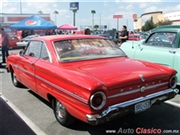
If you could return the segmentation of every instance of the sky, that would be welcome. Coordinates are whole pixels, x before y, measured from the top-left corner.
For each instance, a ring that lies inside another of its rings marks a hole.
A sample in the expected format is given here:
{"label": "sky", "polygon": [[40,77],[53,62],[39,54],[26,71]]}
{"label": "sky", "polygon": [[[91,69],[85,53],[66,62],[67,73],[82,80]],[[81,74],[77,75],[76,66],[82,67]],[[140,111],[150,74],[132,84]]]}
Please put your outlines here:
{"label": "sky", "polygon": [[180,11],[180,1],[178,0],[0,0],[0,13],[20,13],[20,3],[21,1],[22,9],[22,13],[35,14],[37,14],[39,10],[46,14],[50,14],[51,20],[55,22],[55,14],[52,13],[56,10],[60,14],[57,14],[56,19],[57,19],[56,24],[58,26],[68,23],[73,25],[73,13],[70,9],[70,2],[79,2],[79,9],[76,14],[76,25],[79,29],[81,25],[92,25],[92,17],[91,10],[95,10],[97,14],[94,14],[94,24],[100,25],[107,25],[109,29],[116,28],[117,26],[117,19],[113,19],[113,15],[123,15],[123,18],[119,19],[119,27],[123,26],[121,25],[125,25],[128,27],[128,31],[133,29],[133,14],[137,14],[138,17],[145,13],[158,11],[162,11],[164,13],[175,11]]}

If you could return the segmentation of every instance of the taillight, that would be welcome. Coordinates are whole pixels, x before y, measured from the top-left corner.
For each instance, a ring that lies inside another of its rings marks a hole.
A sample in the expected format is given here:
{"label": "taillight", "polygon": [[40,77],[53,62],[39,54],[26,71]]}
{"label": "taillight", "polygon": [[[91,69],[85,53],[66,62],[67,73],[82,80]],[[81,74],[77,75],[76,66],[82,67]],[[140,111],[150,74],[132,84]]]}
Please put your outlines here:
{"label": "taillight", "polygon": [[95,110],[99,110],[103,108],[106,102],[106,95],[102,92],[98,92],[94,93],[92,96],[91,94],[90,101],[90,106]]}
{"label": "taillight", "polygon": [[175,75],[171,77],[169,81],[169,84],[171,88],[176,88],[177,84],[177,77]]}

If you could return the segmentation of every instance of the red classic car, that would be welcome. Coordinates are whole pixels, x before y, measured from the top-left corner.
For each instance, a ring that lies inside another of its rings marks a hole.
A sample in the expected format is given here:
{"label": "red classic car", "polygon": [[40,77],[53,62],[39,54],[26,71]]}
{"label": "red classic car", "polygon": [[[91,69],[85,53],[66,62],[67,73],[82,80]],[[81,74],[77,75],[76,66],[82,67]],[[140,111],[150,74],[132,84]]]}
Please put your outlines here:
{"label": "red classic car", "polygon": [[21,40],[19,39],[15,36],[9,36],[9,45],[10,43],[9,47],[12,48],[18,48],[17,44],[15,44]]}
{"label": "red classic car", "polygon": [[[65,126],[72,124],[76,118],[93,125],[101,124],[114,118],[117,116],[122,116],[131,113],[138,113],[146,110],[156,103],[170,99],[175,97],[179,90],[176,87],[177,82],[176,71],[170,68],[148,62],[128,58],[124,52],[116,46],[116,44],[105,37],[88,35],[57,35],[55,36],[47,36],[37,37],[30,40],[26,48],[18,54],[11,54],[7,59],[7,69],[11,74],[13,84],[17,87],[25,86],[27,87],[51,103],[56,118],[59,123]],[[98,48],[102,47],[106,50],[106,54],[98,54],[94,53],[90,55],[83,54],[78,50],[85,45],[88,46],[96,46]]]}
{"label": "red classic car", "polygon": [[[9,48],[17,48],[19,47],[15,44],[20,40],[15,36],[8,36],[9,40]],[[0,43],[2,40],[2,38],[0,34]],[[1,46],[0,45],[0,47],[1,47]]]}

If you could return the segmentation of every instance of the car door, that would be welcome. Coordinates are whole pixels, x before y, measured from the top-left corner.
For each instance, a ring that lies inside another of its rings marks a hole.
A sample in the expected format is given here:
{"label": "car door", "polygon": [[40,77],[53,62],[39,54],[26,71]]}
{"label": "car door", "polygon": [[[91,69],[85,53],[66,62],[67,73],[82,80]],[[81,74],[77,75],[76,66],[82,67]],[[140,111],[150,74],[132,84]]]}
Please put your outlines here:
{"label": "car door", "polygon": [[36,87],[35,70],[35,63],[39,60],[40,56],[40,52],[42,43],[41,41],[30,41],[24,53],[24,55],[18,63],[19,63],[18,66],[19,64],[19,69],[22,71],[20,77],[22,83],[26,86],[32,90],[36,92],[37,91]]}
{"label": "car door", "polygon": [[35,69],[36,85],[38,93],[39,94],[43,97],[46,97],[47,95],[47,91],[52,89],[49,86],[49,84],[54,83],[53,74],[54,71],[52,69],[53,66],[51,54],[48,49],[47,45],[43,42],[42,43],[41,51],[40,55],[40,59],[35,63]]}
{"label": "car door", "polygon": [[163,65],[170,66],[168,67],[173,67],[174,59],[176,51],[176,33],[166,32],[158,32],[151,34],[151,35],[144,43],[140,44],[137,47],[135,51],[134,58],[141,59],[141,60],[145,60],[156,63]]}

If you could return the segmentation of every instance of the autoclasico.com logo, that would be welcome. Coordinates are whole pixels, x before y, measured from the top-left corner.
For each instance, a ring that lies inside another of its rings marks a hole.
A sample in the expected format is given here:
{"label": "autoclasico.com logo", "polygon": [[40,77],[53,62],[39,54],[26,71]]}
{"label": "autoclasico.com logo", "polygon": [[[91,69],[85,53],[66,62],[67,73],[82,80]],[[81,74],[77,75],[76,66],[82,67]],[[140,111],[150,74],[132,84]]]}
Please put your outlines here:
{"label": "autoclasico.com logo", "polygon": [[117,130],[106,130],[106,134],[109,134],[107,133],[112,134],[112,133],[119,134],[127,134],[125,135],[130,134],[137,134],[139,135],[152,134],[150,135],[155,134],[166,134],[164,133],[169,134],[178,134],[180,133],[179,130],[163,130],[159,128],[148,128],[138,127],[134,129],[132,128],[120,128]]}

